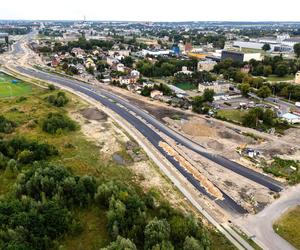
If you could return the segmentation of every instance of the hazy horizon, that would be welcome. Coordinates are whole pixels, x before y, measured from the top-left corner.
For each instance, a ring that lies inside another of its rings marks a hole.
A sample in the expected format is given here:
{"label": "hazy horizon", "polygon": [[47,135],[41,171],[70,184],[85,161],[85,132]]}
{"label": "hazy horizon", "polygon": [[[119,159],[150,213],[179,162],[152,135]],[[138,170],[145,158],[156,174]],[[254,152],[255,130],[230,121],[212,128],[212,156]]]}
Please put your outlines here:
{"label": "hazy horizon", "polygon": [[300,22],[299,8],[300,4],[299,0],[285,0],[284,7],[276,2],[273,4],[265,1],[253,0],[248,5],[238,0],[216,1],[201,1],[197,0],[173,1],[165,1],[153,0],[146,4],[137,0],[130,0],[124,1],[120,0],[100,2],[96,0],[92,0],[84,2],[67,0],[63,1],[56,0],[48,1],[29,0],[22,2],[16,0],[12,0],[1,3],[0,20],[37,20],[56,21],[63,20],[70,21],[83,20],[85,16],[87,21],[120,21],[143,22],[208,22],[212,21],[243,22]]}

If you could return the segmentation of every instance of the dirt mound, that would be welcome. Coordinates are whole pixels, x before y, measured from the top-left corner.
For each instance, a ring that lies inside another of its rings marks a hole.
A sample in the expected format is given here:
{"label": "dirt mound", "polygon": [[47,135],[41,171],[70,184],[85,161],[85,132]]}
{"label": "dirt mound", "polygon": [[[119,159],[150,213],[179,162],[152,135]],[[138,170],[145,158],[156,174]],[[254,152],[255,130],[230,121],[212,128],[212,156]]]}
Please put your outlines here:
{"label": "dirt mound", "polygon": [[239,142],[242,141],[242,137],[235,133],[230,132],[225,130],[226,131],[221,131],[218,133],[221,138],[226,139],[231,139],[235,140]]}
{"label": "dirt mound", "polygon": [[206,144],[211,148],[215,149],[216,150],[222,150],[224,149],[224,145],[219,142],[215,140],[212,140]]}
{"label": "dirt mound", "polygon": [[208,137],[213,137],[217,134],[216,133],[215,129],[198,121],[190,121],[183,124],[182,127],[183,132],[191,136]]}
{"label": "dirt mound", "polygon": [[81,115],[83,115],[83,117],[89,120],[102,121],[106,121],[107,119],[107,115],[103,112],[99,110],[96,108],[87,108],[85,109],[80,111]]}
{"label": "dirt mound", "polygon": [[215,187],[213,183],[212,183],[203,175],[189,162],[183,157],[172,147],[168,144],[164,142],[159,142],[159,146],[164,149],[165,153],[166,152],[176,160],[180,165],[182,167],[188,172],[193,175],[196,180],[198,180],[202,187],[203,186],[206,190],[206,191],[214,196],[218,199],[223,200],[224,198],[222,193]]}

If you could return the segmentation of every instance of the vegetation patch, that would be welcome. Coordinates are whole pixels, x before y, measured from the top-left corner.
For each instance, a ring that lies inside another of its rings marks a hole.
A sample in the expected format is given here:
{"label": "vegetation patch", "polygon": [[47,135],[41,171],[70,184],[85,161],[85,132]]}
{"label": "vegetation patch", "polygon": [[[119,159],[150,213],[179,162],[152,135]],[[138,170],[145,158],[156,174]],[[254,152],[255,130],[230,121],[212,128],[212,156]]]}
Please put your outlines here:
{"label": "vegetation patch", "polygon": [[296,249],[300,249],[300,230],[299,232],[300,224],[300,206],[297,206],[297,207],[291,210],[286,213],[273,225],[274,231],[278,234],[283,238],[293,245]]}
{"label": "vegetation patch", "polygon": [[17,80],[11,77],[10,76],[0,72],[0,98],[7,97],[13,97],[25,95],[30,94],[32,90],[30,85],[20,80]]}
{"label": "vegetation patch", "polygon": [[0,115],[0,133],[11,133],[15,130],[14,129],[16,126],[15,122],[11,121],[7,119],[2,115]]}
{"label": "vegetation patch", "polygon": [[299,183],[300,181],[300,170],[299,166],[300,166],[298,161],[290,160],[286,160],[276,157],[275,157],[273,162],[269,165],[263,168],[266,173],[270,173],[277,177],[282,177],[288,180],[289,183],[293,185]]}
{"label": "vegetation patch", "polygon": [[46,118],[46,119],[43,120],[42,127],[43,131],[44,131],[51,134],[60,134],[63,132],[65,132],[74,131],[78,129],[78,125],[72,120],[68,117],[60,113],[49,113]]}
{"label": "vegetation patch", "polygon": [[241,110],[231,109],[227,110],[219,110],[216,115],[216,119],[217,118],[227,121],[233,121],[231,122],[242,124],[243,118],[245,116],[246,112]]}

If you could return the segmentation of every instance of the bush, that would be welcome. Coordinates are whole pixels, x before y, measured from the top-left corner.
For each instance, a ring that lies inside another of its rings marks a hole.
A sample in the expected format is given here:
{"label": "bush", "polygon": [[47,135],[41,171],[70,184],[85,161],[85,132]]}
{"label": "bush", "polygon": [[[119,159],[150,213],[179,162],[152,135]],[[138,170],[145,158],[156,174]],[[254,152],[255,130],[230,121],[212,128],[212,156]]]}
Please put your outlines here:
{"label": "bush", "polygon": [[0,133],[11,133],[13,132],[15,127],[16,127],[16,124],[14,122],[7,119],[2,115],[0,117]]}
{"label": "bush", "polygon": [[17,160],[20,164],[27,164],[36,161],[46,160],[46,159],[51,156],[59,154],[55,147],[48,144],[40,143],[33,141],[27,140],[21,137],[22,138],[14,138],[10,140],[6,140],[0,139],[0,156],[8,160],[11,159]]}
{"label": "bush", "polygon": [[49,113],[46,118],[42,123],[42,127],[43,131],[44,131],[51,134],[58,134],[64,131],[74,131],[78,129],[78,125],[76,123],[66,116],[62,114],[58,113]]}
{"label": "bush", "polygon": [[69,101],[69,99],[67,98],[65,93],[63,92],[58,92],[56,96],[55,95],[51,95],[47,97],[48,102],[57,107],[62,107],[66,105]]}
{"label": "bush", "polygon": [[56,89],[54,85],[53,84],[49,84],[48,87],[48,88],[50,91],[54,91]]}

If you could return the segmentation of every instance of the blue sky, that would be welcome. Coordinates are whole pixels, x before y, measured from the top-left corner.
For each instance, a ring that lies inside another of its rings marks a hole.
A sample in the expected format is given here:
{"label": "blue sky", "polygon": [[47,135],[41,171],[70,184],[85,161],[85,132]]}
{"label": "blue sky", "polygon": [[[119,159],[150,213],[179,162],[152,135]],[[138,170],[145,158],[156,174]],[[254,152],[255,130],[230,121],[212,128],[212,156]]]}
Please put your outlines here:
{"label": "blue sky", "polygon": [[246,1],[240,0],[153,0],[146,1],[140,0],[63,0],[2,0],[0,7],[0,19],[44,19],[51,20],[81,20],[85,15],[88,20],[121,20],[144,21],[244,21],[300,21],[300,0],[287,0],[283,1],[273,0],[250,0]]}

